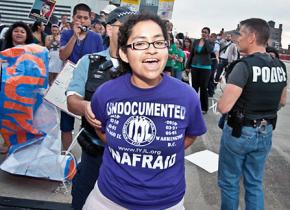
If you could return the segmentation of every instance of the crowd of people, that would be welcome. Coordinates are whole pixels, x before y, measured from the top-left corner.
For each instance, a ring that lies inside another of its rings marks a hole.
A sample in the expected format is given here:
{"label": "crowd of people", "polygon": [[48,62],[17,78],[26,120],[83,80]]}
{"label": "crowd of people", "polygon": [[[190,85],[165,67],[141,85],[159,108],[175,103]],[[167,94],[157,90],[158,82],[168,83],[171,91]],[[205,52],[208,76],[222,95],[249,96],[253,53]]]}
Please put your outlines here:
{"label": "crowd of people", "polygon": [[[99,15],[91,11],[88,5],[81,3],[73,8],[72,23],[68,22],[68,16],[62,16],[61,21],[51,25],[47,36],[43,22],[37,21],[31,26],[21,22],[16,22],[7,29],[0,45],[1,51],[15,46],[36,43],[49,49],[49,84],[51,85],[67,60],[77,64],[67,92],[68,110],[74,114],[81,116],[83,130],[78,139],[82,149],[81,161],[78,165],[76,174],[72,182],[72,207],[77,210],[83,209],[88,210],[96,209],[109,210],[141,209],[152,210],[162,209],[171,210],[184,210],[185,177],[184,170],[184,150],[193,144],[197,137],[203,135],[207,130],[203,115],[207,113],[209,108],[208,101],[215,93],[216,85],[220,82],[223,72],[227,71],[227,84],[218,103],[218,109],[225,117],[220,148],[218,183],[221,190],[221,210],[237,210],[239,205],[239,183],[242,175],[244,179],[246,209],[264,209],[262,182],[264,165],[271,148],[272,132],[275,127],[278,109],[286,103],[286,89],[287,75],[285,65],[276,58],[275,50],[268,48],[269,54],[265,51],[270,32],[268,24],[264,20],[252,18],[242,21],[238,43],[233,42],[231,34],[219,33],[212,33],[209,27],[202,27],[200,38],[193,39],[181,33],[173,34],[173,24],[152,14],[135,13],[126,7],[106,6]],[[66,151],[72,142],[72,133],[74,129],[74,117],[62,111],[60,124],[62,145]],[[262,94],[266,89],[270,95]],[[245,55],[242,59],[239,50]]]}

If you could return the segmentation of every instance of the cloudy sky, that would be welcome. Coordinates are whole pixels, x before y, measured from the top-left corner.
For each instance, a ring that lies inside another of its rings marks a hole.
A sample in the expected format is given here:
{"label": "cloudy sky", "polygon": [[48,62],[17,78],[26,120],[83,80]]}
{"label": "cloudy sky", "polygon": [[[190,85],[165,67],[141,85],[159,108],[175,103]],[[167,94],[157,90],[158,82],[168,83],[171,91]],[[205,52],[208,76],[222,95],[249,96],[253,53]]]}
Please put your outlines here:
{"label": "cloudy sky", "polygon": [[255,17],[262,18],[267,21],[272,20],[276,22],[275,28],[279,27],[279,24],[283,24],[282,41],[282,47],[287,49],[290,44],[290,0],[219,0],[215,1],[211,0],[175,0],[172,21],[176,30],[179,32],[188,33],[189,36],[195,37],[199,37],[202,26],[207,26],[211,28],[212,32],[220,32],[221,28],[225,28],[225,31],[235,29],[240,21],[248,18]]}

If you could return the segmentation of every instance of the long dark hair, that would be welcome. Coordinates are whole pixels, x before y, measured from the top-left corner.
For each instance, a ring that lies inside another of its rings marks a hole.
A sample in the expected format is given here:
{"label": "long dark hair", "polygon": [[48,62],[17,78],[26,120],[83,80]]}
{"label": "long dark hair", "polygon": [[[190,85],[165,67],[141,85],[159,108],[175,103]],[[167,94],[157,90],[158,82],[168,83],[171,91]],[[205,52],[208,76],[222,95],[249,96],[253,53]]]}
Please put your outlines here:
{"label": "long dark hair", "polygon": [[12,33],[15,28],[20,27],[25,29],[27,35],[26,37],[25,44],[29,44],[33,43],[33,37],[32,32],[28,25],[26,23],[19,21],[20,22],[15,22],[15,23],[11,25],[5,34],[5,45],[4,49],[8,49],[9,48],[14,47],[12,37]]}
{"label": "long dark hair", "polygon": [[[156,15],[149,13],[141,13],[134,15],[130,16],[128,20],[124,23],[124,25],[120,27],[118,37],[118,49],[122,49],[123,53],[127,53],[127,42],[132,33],[132,30],[135,25],[140,22],[150,20],[154,22],[161,27],[162,33],[166,41],[168,41],[167,31],[165,23],[161,18]],[[128,72],[131,72],[132,70],[129,64],[125,62],[118,56],[119,66],[115,76],[119,76]]]}
{"label": "long dark hair", "polygon": [[185,41],[187,41],[191,44],[190,45],[188,50],[191,51],[192,47],[192,42],[191,38],[187,37],[185,37],[183,43],[183,50],[187,49],[186,48],[185,43]]}
{"label": "long dark hair", "polygon": [[40,21],[35,21],[31,27],[32,32],[34,32],[38,30],[39,29],[37,28],[42,26],[42,22]]}

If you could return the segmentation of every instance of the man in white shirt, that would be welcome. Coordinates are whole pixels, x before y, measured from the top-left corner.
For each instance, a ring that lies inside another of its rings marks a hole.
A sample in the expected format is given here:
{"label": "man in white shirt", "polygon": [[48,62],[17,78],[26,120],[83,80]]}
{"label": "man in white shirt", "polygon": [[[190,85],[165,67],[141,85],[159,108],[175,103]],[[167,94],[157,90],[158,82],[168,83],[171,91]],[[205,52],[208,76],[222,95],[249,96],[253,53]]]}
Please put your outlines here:
{"label": "man in white shirt", "polygon": [[225,41],[224,46],[220,48],[220,51],[219,64],[217,68],[217,70],[215,78],[215,82],[219,82],[220,81],[220,77],[226,66],[232,62],[238,59],[238,50],[237,45],[233,42],[232,41],[232,35],[230,34],[226,34],[226,38]]}

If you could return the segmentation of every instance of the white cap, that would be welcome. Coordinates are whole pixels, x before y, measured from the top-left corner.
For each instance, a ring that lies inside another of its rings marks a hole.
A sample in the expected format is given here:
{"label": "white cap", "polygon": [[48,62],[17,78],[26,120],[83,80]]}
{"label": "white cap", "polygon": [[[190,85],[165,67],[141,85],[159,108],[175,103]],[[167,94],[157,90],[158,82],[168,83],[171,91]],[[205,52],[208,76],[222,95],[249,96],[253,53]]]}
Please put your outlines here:
{"label": "white cap", "polygon": [[115,5],[110,5],[112,4],[107,5],[103,10],[100,11],[105,13],[108,14],[112,11],[117,8]]}

